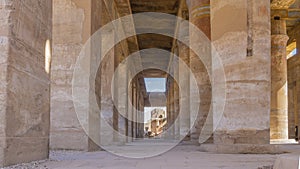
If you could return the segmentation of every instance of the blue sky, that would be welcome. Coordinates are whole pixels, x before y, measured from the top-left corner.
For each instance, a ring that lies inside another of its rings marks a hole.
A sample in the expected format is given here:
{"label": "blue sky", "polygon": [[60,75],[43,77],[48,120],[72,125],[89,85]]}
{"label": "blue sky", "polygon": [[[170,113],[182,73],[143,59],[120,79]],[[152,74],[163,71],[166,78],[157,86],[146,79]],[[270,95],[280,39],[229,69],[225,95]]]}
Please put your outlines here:
{"label": "blue sky", "polygon": [[297,53],[297,49],[295,48],[292,52],[288,54],[287,58],[289,59],[291,57],[295,56]]}
{"label": "blue sky", "polygon": [[166,78],[144,78],[147,91],[148,92],[165,92],[166,90]]}
{"label": "blue sky", "polygon": [[[144,78],[147,92],[165,92],[166,90],[166,78]],[[151,119],[151,111],[156,108],[160,108],[166,111],[166,107],[145,107],[144,114],[144,120],[145,124],[149,120]]]}

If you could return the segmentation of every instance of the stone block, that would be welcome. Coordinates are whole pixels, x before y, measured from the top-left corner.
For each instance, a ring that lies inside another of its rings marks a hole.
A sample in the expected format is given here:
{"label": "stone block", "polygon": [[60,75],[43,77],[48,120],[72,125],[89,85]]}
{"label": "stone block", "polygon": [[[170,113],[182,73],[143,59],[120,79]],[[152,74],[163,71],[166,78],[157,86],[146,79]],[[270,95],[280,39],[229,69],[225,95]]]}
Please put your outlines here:
{"label": "stone block", "polygon": [[[41,81],[44,81],[41,83],[49,83],[49,75],[45,70],[45,58],[44,53],[41,53],[35,50],[35,48],[34,48],[29,45],[23,44],[25,43],[15,39],[11,39],[10,52],[10,56],[8,60],[9,60],[10,66],[22,72],[25,72],[35,77]],[[46,41],[40,44],[42,45],[44,50],[45,49],[44,45]]]}
{"label": "stone block", "polygon": [[82,44],[78,43],[74,44],[54,44],[53,49],[52,66],[52,70],[62,70],[60,71],[69,70],[73,70],[76,62],[81,50],[82,50]]}
{"label": "stone block", "polygon": [[48,150],[49,139],[48,136],[46,137],[14,137],[6,138],[6,145],[4,148],[4,166],[7,166],[15,164],[22,163],[30,162],[34,160],[42,160],[48,158],[49,151]]}
{"label": "stone block", "polygon": [[0,138],[4,138],[5,137],[6,121],[6,115],[7,99],[6,94],[0,93]]}
{"label": "stone block", "polygon": [[51,128],[60,128],[58,127],[65,128],[81,128],[81,126],[78,120],[78,117],[75,111],[72,100],[63,101],[59,100],[53,100],[51,104],[52,109],[51,110]]}
{"label": "stone block", "polygon": [[201,144],[200,147],[200,151],[217,153],[224,154],[275,154],[286,153],[278,145],[262,144],[258,145],[260,144]]}
{"label": "stone block", "polygon": [[50,142],[50,149],[55,150],[80,150],[87,151],[88,149],[88,137],[82,129],[68,128],[58,128],[56,129],[51,129]]}
{"label": "stone block", "polygon": [[6,146],[6,140],[4,136],[0,136],[0,167],[3,167],[4,165],[4,160],[5,162],[4,157],[5,159],[4,149]]}
{"label": "stone block", "polygon": [[49,119],[50,107],[50,97],[49,84],[42,81],[29,74],[9,66],[8,69],[8,77],[9,75],[8,84],[7,103],[6,132],[6,137],[45,137],[49,135],[49,129],[50,123]]}
{"label": "stone block", "polygon": [[0,64],[0,93],[6,93],[7,85],[7,64]]}

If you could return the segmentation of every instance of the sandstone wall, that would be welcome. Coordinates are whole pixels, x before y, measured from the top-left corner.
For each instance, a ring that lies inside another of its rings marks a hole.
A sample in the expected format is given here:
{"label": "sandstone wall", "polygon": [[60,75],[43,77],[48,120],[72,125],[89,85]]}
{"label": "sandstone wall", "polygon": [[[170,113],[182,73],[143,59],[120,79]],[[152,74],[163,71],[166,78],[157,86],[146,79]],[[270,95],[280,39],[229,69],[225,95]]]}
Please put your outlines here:
{"label": "sandstone wall", "polygon": [[[212,1],[212,10],[211,14],[212,28],[212,41],[214,46],[222,59],[226,77],[226,103],[223,117],[214,134],[214,144],[267,144],[269,143],[270,99],[270,64],[271,60],[270,55],[270,20],[269,16],[270,12],[270,1],[266,0],[256,1],[234,0],[223,1],[223,0]],[[218,71],[217,68],[212,71]]]}
{"label": "sandstone wall", "polygon": [[0,117],[1,121],[0,126],[0,167],[30,161],[44,159],[48,157],[50,100],[50,90],[48,66],[49,58],[45,57],[47,48],[47,56],[50,56],[50,47],[52,27],[52,0],[39,1],[39,4],[34,0],[19,1],[17,0],[0,1],[0,44],[1,56],[0,67],[1,71],[0,94]]}
{"label": "sandstone wall", "polygon": [[76,0],[53,0],[53,56],[51,74],[51,121],[50,144],[50,149],[66,149],[87,150],[88,138],[80,125],[75,112],[72,99],[72,79],[74,66],[77,58],[84,44],[90,36],[91,32],[91,1],[89,0],[84,1]]}
{"label": "sandstone wall", "polygon": [[0,121],[1,119],[0,126],[0,166],[1,168],[4,164],[5,159],[4,152],[6,146],[6,142],[5,137],[6,135],[5,131],[6,123],[6,118],[7,96],[7,69],[8,65],[9,49],[9,37],[7,37],[11,34],[9,16],[11,15],[12,11],[12,1],[11,1],[4,3],[2,2],[0,5],[0,36],[0,51],[1,49],[0,58],[0,79],[1,77],[0,84]]}
{"label": "sandstone wall", "polygon": [[[90,37],[102,26],[120,17],[116,5],[114,1],[102,0],[90,0],[86,1],[78,0],[54,0],[53,6],[54,10],[53,36],[54,41],[53,52],[53,58],[51,84],[51,122],[50,145],[51,149],[93,150],[99,149],[85,133],[77,118],[72,99],[72,82],[74,67],[77,58],[83,46]],[[85,95],[90,97],[95,94],[97,99],[98,105],[103,114],[104,120],[123,135],[131,129],[125,130],[128,123],[123,117],[119,115],[114,106],[118,106],[121,109],[127,109],[126,105],[127,101],[125,97],[124,93],[115,92],[116,96],[120,98],[120,103],[117,102],[113,105],[111,89],[110,91],[113,74],[117,66],[128,52],[127,41],[124,40],[109,51],[102,62],[101,66],[98,70],[96,81],[87,77],[83,77],[88,85],[95,84],[95,89],[90,89],[89,94]],[[89,110],[89,125],[87,129],[97,142],[101,141],[105,144],[111,144],[118,136],[111,131],[99,130],[105,124],[100,122],[99,115],[94,108]],[[108,41],[113,41],[116,36],[112,31],[102,35],[101,44],[97,44],[91,43],[92,48],[102,48],[109,44]],[[101,58],[94,58],[92,54],[90,58],[90,67],[96,66],[96,60]],[[120,75],[123,79],[127,77],[122,75]],[[117,84],[117,89],[122,89]],[[120,72],[125,74],[127,70]]]}

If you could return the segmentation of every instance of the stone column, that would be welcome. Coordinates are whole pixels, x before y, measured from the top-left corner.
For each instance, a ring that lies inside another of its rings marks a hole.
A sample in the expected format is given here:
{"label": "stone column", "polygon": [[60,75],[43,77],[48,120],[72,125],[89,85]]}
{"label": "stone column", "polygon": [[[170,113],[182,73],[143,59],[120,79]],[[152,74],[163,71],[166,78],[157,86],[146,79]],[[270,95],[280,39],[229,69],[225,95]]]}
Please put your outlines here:
{"label": "stone column", "polygon": [[[186,64],[188,67],[190,63],[190,57],[189,53],[190,49],[186,46],[179,42],[178,41],[179,49],[179,56],[182,60],[184,63],[179,62],[179,81],[180,91],[179,95],[180,107],[180,134],[182,138],[184,136],[189,132],[190,128],[190,81],[190,72],[184,70],[184,65],[182,64]],[[189,139],[189,135],[186,139],[187,140]]]}
{"label": "stone column", "polygon": [[[174,131],[175,139],[178,140],[180,139],[180,115],[179,117],[180,109],[180,99],[179,95],[180,95],[179,83],[178,78],[179,80],[179,63],[178,58],[174,58],[173,64],[174,70],[174,78],[173,82],[174,86],[174,92],[173,90],[174,96]],[[179,55],[179,52],[178,45],[174,51],[177,56]]]}
{"label": "stone column", "polygon": [[[113,77],[114,69],[114,49],[112,49],[108,54],[102,61],[100,69],[101,69],[101,107],[100,105],[101,114],[100,131],[101,129],[100,135],[101,133],[100,138],[101,145],[109,145],[113,142],[114,138],[114,133],[111,129],[113,126],[115,130],[114,117],[114,105],[112,100],[113,94],[112,96],[111,89],[112,81],[111,77]],[[112,36],[114,35],[109,35]]]}
{"label": "stone column", "polygon": [[[210,108],[211,100],[211,86],[208,74],[210,70],[211,66],[211,59],[210,44],[207,44],[211,38],[211,33],[210,10],[210,0],[190,0],[189,4],[190,22],[196,26],[206,35],[207,39],[204,39],[199,36],[199,32],[191,29],[190,32],[190,43],[193,49],[200,49],[202,54],[201,59],[195,53],[191,51],[190,56],[190,67],[197,81],[200,97],[200,103],[198,116],[196,119],[194,127],[192,127],[191,132],[191,137],[192,141],[198,142],[201,131],[204,124],[207,119],[207,116]],[[193,94],[197,92],[195,89],[191,89],[191,98],[194,98]]]}
{"label": "stone column", "polygon": [[[295,136],[297,133],[298,144],[299,142],[300,144],[299,140],[300,136],[300,130],[299,132],[300,124],[300,105],[299,107],[300,103],[300,79],[299,79],[298,79],[296,83],[296,88],[295,95],[297,95],[297,97],[295,99],[296,103],[294,104],[296,104],[295,115],[296,116],[295,119],[296,117],[295,122],[296,126],[298,126],[298,131],[296,134],[296,130],[295,132]],[[300,62],[299,65],[298,70],[300,70]],[[299,75],[298,77],[299,78]]]}
{"label": "stone column", "polygon": [[[287,62],[287,70],[288,78],[287,76],[288,86],[288,138],[291,139],[295,139],[297,134],[296,133],[296,126],[299,126],[299,112],[300,114],[299,107],[299,100],[299,82],[300,78],[299,74],[300,68],[300,64],[299,53],[297,53],[296,56],[290,57]],[[290,46],[290,50],[291,52],[295,46],[298,52],[300,48],[298,44],[300,44],[300,32],[298,31],[300,27],[300,25],[297,25],[292,31],[292,37],[290,37],[289,41],[293,40],[291,39],[296,39],[296,42],[291,42]],[[288,53],[288,46],[287,48],[287,55]]]}
{"label": "stone column", "polygon": [[139,115],[138,113],[139,117],[138,130],[138,136],[139,138],[143,138],[144,136],[144,122],[143,124],[144,118],[144,113],[143,115],[144,109],[144,97],[141,91],[141,87],[140,86],[139,99],[139,107],[138,105]]}
{"label": "stone column", "polygon": [[189,7],[190,19],[191,23],[198,27],[210,40],[211,35],[210,14],[210,0],[190,0],[188,5]]}
{"label": "stone column", "polygon": [[[297,62],[295,63],[298,65],[296,69],[295,68],[296,87],[294,94],[295,96],[294,100],[295,102],[295,125],[298,126],[298,140],[299,142],[300,134],[300,76],[298,72],[300,71],[300,61],[299,57],[300,55],[298,52],[294,58]],[[300,44],[300,31],[297,35],[296,40],[297,44]],[[297,51],[300,51],[300,45],[297,45]]]}
{"label": "stone column", "polygon": [[180,108],[179,101],[180,103],[179,98],[179,86],[176,84],[174,84],[174,120],[175,126],[174,124],[175,130],[175,139],[179,139],[181,138],[180,135],[180,117],[179,115],[180,111],[179,113]]}
{"label": "stone column", "polygon": [[123,145],[126,141],[126,137],[123,136],[126,134],[126,120],[123,115],[127,110],[127,74],[123,72],[127,72],[127,65],[123,63],[122,64],[123,56],[122,52],[123,53],[122,49],[120,45],[116,45],[115,62],[115,66],[114,89],[115,96],[116,96],[114,100],[115,102],[115,107],[117,108],[115,112],[116,127],[116,131],[118,131],[116,134],[117,140],[116,140],[118,144]]}
{"label": "stone column", "polygon": [[167,121],[168,131],[166,135],[167,138],[169,139],[173,139],[174,137],[175,130],[174,123],[174,112],[175,114],[174,107],[174,82],[172,77],[170,75],[167,79],[167,112]]}
{"label": "stone column", "polygon": [[[212,42],[221,59],[222,64],[218,65],[213,59],[213,77],[215,80],[213,86],[213,101],[220,104],[218,105],[214,104],[213,111],[220,110],[216,113],[223,113],[219,122],[214,119],[214,123],[217,127],[213,136],[214,145],[200,145],[204,150],[222,153],[267,153],[276,151],[276,146],[270,146],[270,126],[269,122],[270,118],[270,100],[271,74],[270,66],[271,59],[270,10],[270,1],[253,1],[235,0],[231,1],[226,1],[226,6],[223,1],[211,1],[211,16]],[[221,99],[224,91],[226,95],[224,111],[219,109],[222,106],[217,99]],[[219,73],[223,68],[225,76]],[[222,77],[227,85],[223,86]],[[220,97],[215,97],[216,92]]]}
{"label": "stone column", "polygon": [[[52,35],[53,39],[53,51],[51,71],[51,96],[50,119],[51,123],[50,130],[50,149],[88,150],[88,137],[81,125],[76,114],[72,98],[72,83],[73,73],[77,58],[79,55],[83,45],[86,43],[90,36],[92,31],[91,27],[92,23],[90,15],[91,11],[91,0],[87,0],[84,4],[78,1],[68,0],[53,0],[53,29]],[[89,77],[82,77],[82,82],[84,82],[84,90],[89,90]],[[87,92],[82,94],[81,99],[85,100],[89,99],[89,93]],[[74,20],[70,19],[70,17],[60,17],[62,16],[74,16]],[[90,65],[89,60],[85,60],[86,64]],[[96,27],[92,29],[95,31]]]}
{"label": "stone column", "polygon": [[48,158],[49,148],[50,105],[50,74],[52,30],[52,0],[40,1],[40,4],[33,1],[26,1],[10,0],[0,2],[0,18],[1,22],[0,27],[0,104],[0,167],[26,162]]}
{"label": "stone column", "polygon": [[[166,91],[166,99],[167,97],[166,106],[167,122],[167,129],[169,129],[171,125],[171,121],[170,110],[171,106],[170,108],[170,81],[169,77],[167,77],[166,82],[167,85],[165,86],[167,86]],[[168,139],[169,139],[170,135],[170,134],[168,131],[165,135],[165,138]]]}
{"label": "stone column", "polygon": [[128,69],[127,71],[127,75],[128,79],[126,80],[128,80],[126,85],[128,90],[128,96],[127,103],[128,107],[127,105],[128,120],[129,118],[128,123],[128,136],[129,136],[127,141],[130,142],[134,141],[132,140],[133,136],[133,123],[132,119],[133,117],[132,108],[131,110],[133,103],[133,84],[130,84],[130,80],[132,79],[132,75],[130,71]]}
{"label": "stone column", "polygon": [[133,138],[137,138],[137,109],[138,101],[137,96],[138,98],[137,91],[137,81],[135,77],[133,84],[134,82],[133,97],[134,97],[133,100]]}
{"label": "stone column", "polygon": [[171,78],[170,94],[170,105],[171,103],[170,108],[171,124],[171,139],[174,139],[175,137],[175,126],[176,128],[175,121],[176,116],[175,113],[176,115],[175,106],[175,82],[173,78]]}
{"label": "stone column", "polygon": [[272,60],[271,73],[271,106],[270,133],[271,139],[288,139],[288,119],[287,114],[288,116],[287,109],[287,60],[286,47],[288,39],[289,39],[286,33],[286,24],[285,20],[281,20],[280,17],[275,17],[272,21],[272,37],[271,41],[272,45],[271,56]]}

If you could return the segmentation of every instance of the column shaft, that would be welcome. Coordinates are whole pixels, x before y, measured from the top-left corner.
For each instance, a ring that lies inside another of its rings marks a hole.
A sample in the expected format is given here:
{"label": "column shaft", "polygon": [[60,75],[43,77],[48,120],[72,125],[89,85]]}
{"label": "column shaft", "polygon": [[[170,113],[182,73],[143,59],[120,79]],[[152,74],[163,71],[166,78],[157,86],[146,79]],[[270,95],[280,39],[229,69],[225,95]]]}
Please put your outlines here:
{"label": "column shaft", "polygon": [[190,53],[190,66],[191,70],[195,77],[197,81],[199,91],[191,88],[190,94],[191,94],[190,98],[194,101],[193,96],[198,91],[200,96],[200,103],[198,116],[191,130],[191,137],[192,141],[198,142],[200,133],[207,118],[211,103],[211,86],[209,78],[209,74],[211,67],[211,59],[210,44],[206,43],[210,43],[211,35],[210,7],[210,0],[191,0],[189,6],[190,18],[190,22],[198,28],[208,37],[203,39],[197,30],[190,29],[190,42],[192,49],[200,49],[202,56],[197,56],[192,50]]}
{"label": "column shaft", "polygon": [[284,20],[272,20],[272,45],[271,56],[272,60],[271,73],[271,110],[270,117],[271,115],[270,124],[270,133],[271,139],[288,139],[288,119],[287,114],[288,116],[287,109],[287,59],[286,48],[288,37],[286,34],[286,25]]}

